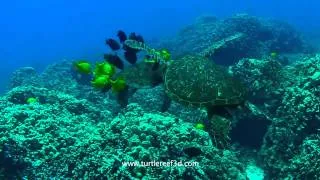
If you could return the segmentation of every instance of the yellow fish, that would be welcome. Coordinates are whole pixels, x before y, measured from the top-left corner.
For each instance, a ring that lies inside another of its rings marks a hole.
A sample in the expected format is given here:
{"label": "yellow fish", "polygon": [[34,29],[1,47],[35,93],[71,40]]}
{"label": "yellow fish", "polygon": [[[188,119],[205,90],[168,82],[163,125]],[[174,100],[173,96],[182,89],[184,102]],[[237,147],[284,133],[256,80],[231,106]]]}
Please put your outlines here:
{"label": "yellow fish", "polygon": [[73,65],[76,70],[80,73],[85,74],[90,74],[91,72],[91,65],[88,61],[80,60],[81,61],[74,62]]}

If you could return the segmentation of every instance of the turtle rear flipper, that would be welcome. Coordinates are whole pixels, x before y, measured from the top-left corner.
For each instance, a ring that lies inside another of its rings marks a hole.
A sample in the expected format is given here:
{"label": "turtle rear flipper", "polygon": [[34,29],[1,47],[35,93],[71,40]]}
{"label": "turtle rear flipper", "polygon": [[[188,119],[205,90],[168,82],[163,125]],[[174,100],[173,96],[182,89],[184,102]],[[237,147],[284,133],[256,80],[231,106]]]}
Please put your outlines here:
{"label": "turtle rear flipper", "polygon": [[226,105],[224,106],[210,106],[206,108],[207,110],[208,118],[210,119],[213,115],[217,115],[227,118],[233,118],[234,114],[234,112],[233,112],[237,107],[237,105]]}
{"label": "turtle rear flipper", "polygon": [[217,148],[222,149],[226,148],[229,146],[230,142],[229,134],[231,129],[231,122],[229,119],[222,116],[216,115],[214,115],[209,119],[207,127],[208,126],[207,130],[211,138],[212,142]]}

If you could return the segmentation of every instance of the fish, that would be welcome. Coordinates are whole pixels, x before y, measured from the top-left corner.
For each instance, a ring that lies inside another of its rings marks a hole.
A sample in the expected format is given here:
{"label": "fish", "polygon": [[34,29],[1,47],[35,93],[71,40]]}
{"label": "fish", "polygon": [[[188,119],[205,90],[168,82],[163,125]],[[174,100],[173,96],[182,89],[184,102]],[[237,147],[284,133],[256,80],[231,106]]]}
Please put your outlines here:
{"label": "fish", "polygon": [[110,38],[106,40],[106,44],[114,51],[119,50],[121,47],[119,43],[115,40],[111,38]]}
{"label": "fish", "polygon": [[136,36],[135,32],[131,32],[129,35],[129,39],[132,40],[136,40]]}
{"label": "fish", "polygon": [[138,41],[139,42],[144,42],[144,40],[142,36],[141,35],[137,35],[135,34],[137,33],[134,32],[130,33],[129,38],[129,39]]}
{"label": "fish", "polygon": [[120,30],[119,30],[117,34],[117,35],[119,39],[120,43],[124,43],[125,40],[127,40],[127,36],[124,31]]}
{"label": "fish", "polygon": [[123,44],[123,50],[126,52],[135,53],[135,54],[139,52],[140,50],[133,48],[132,48],[125,44]]}
{"label": "fish", "polygon": [[[129,38],[129,40],[133,40],[133,42],[138,42],[144,44],[144,40],[142,36],[141,35],[137,35],[135,34],[137,33],[134,32],[130,33],[128,40]],[[133,52],[135,53],[137,53],[142,50],[138,48],[132,48],[125,43],[123,44],[123,48],[125,51],[129,51],[133,53]]]}
{"label": "fish", "polygon": [[[135,64],[137,61],[137,53],[141,50],[139,49],[132,48],[125,44],[125,41],[128,39],[143,43],[144,41],[143,37],[140,35],[138,35],[134,32],[130,33],[128,38],[125,32],[121,30],[119,30],[117,34],[118,38],[119,38],[119,42],[111,38],[110,38],[106,40],[106,44],[114,51],[117,51],[122,48],[124,51],[124,54],[125,60],[131,64]],[[124,63],[119,56],[112,54],[105,54],[104,57],[104,59],[108,62],[112,64],[119,69],[123,70],[124,68]],[[154,68],[157,69],[157,67]],[[121,46],[122,43],[122,47]]]}
{"label": "fish", "polygon": [[131,64],[135,64],[137,60],[137,55],[135,51],[125,51],[124,54],[126,60]]}
{"label": "fish", "polygon": [[90,74],[91,72],[91,65],[88,61],[84,60],[80,60],[73,63],[73,65],[74,69],[78,72],[84,74]]}
{"label": "fish", "polygon": [[137,35],[136,37],[136,41],[144,43],[144,40],[142,36],[141,35]]}
{"label": "fish", "polygon": [[124,68],[124,64],[120,57],[116,55],[112,54],[104,54],[104,58],[105,60],[119,69],[123,70]]}

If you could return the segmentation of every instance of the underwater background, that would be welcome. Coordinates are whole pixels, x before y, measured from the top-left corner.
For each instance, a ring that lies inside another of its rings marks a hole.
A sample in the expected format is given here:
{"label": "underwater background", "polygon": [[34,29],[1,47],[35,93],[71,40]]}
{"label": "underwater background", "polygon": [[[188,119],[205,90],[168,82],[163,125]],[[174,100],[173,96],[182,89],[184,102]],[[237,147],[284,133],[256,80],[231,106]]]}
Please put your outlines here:
{"label": "underwater background", "polygon": [[317,12],[317,8],[319,4],[318,0],[300,1],[281,1],[271,0],[267,1],[245,0],[216,0],[212,1],[208,0],[198,1],[194,0],[186,1],[172,1],[166,0],[156,3],[144,0],[134,1],[123,1],[119,2],[105,1],[98,0],[93,3],[85,0],[76,1],[67,1],[58,0],[53,2],[33,0],[29,1],[20,1],[14,0],[3,3],[0,13],[1,17],[0,26],[0,38],[2,42],[0,45],[0,54],[2,58],[1,74],[0,85],[1,93],[5,90],[11,72],[17,67],[32,66],[41,72],[47,64],[66,58],[70,59],[85,58],[98,60],[105,49],[102,40],[114,34],[119,28],[131,31],[136,31],[142,34],[149,39],[158,39],[164,36],[174,35],[184,25],[191,24],[193,20],[199,16],[209,14],[219,17],[224,17],[232,15],[236,13],[248,13],[252,15],[283,20],[296,26],[299,30],[304,31],[314,37],[318,37],[320,16]]}
{"label": "underwater background", "polygon": [[236,0],[171,1],[165,0],[157,2],[144,0],[130,1],[41,1],[37,0],[23,1],[12,0],[2,3],[0,14],[0,55],[2,59],[0,69],[0,179],[248,179],[252,180],[269,179],[320,179],[320,26],[319,1],[276,1]]}

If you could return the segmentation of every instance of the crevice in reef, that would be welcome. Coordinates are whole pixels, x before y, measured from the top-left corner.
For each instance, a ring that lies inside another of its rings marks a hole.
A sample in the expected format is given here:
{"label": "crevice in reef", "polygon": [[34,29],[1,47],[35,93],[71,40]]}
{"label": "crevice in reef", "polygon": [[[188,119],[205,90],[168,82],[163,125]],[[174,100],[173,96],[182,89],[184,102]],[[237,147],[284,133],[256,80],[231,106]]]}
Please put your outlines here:
{"label": "crevice in reef", "polygon": [[267,131],[268,127],[271,123],[271,122],[263,118],[254,118],[256,119],[250,118],[246,118],[239,120],[236,125],[232,128],[230,135],[232,143],[239,143],[239,145],[255,149],[259,149],[263,142],[263,139]]}

